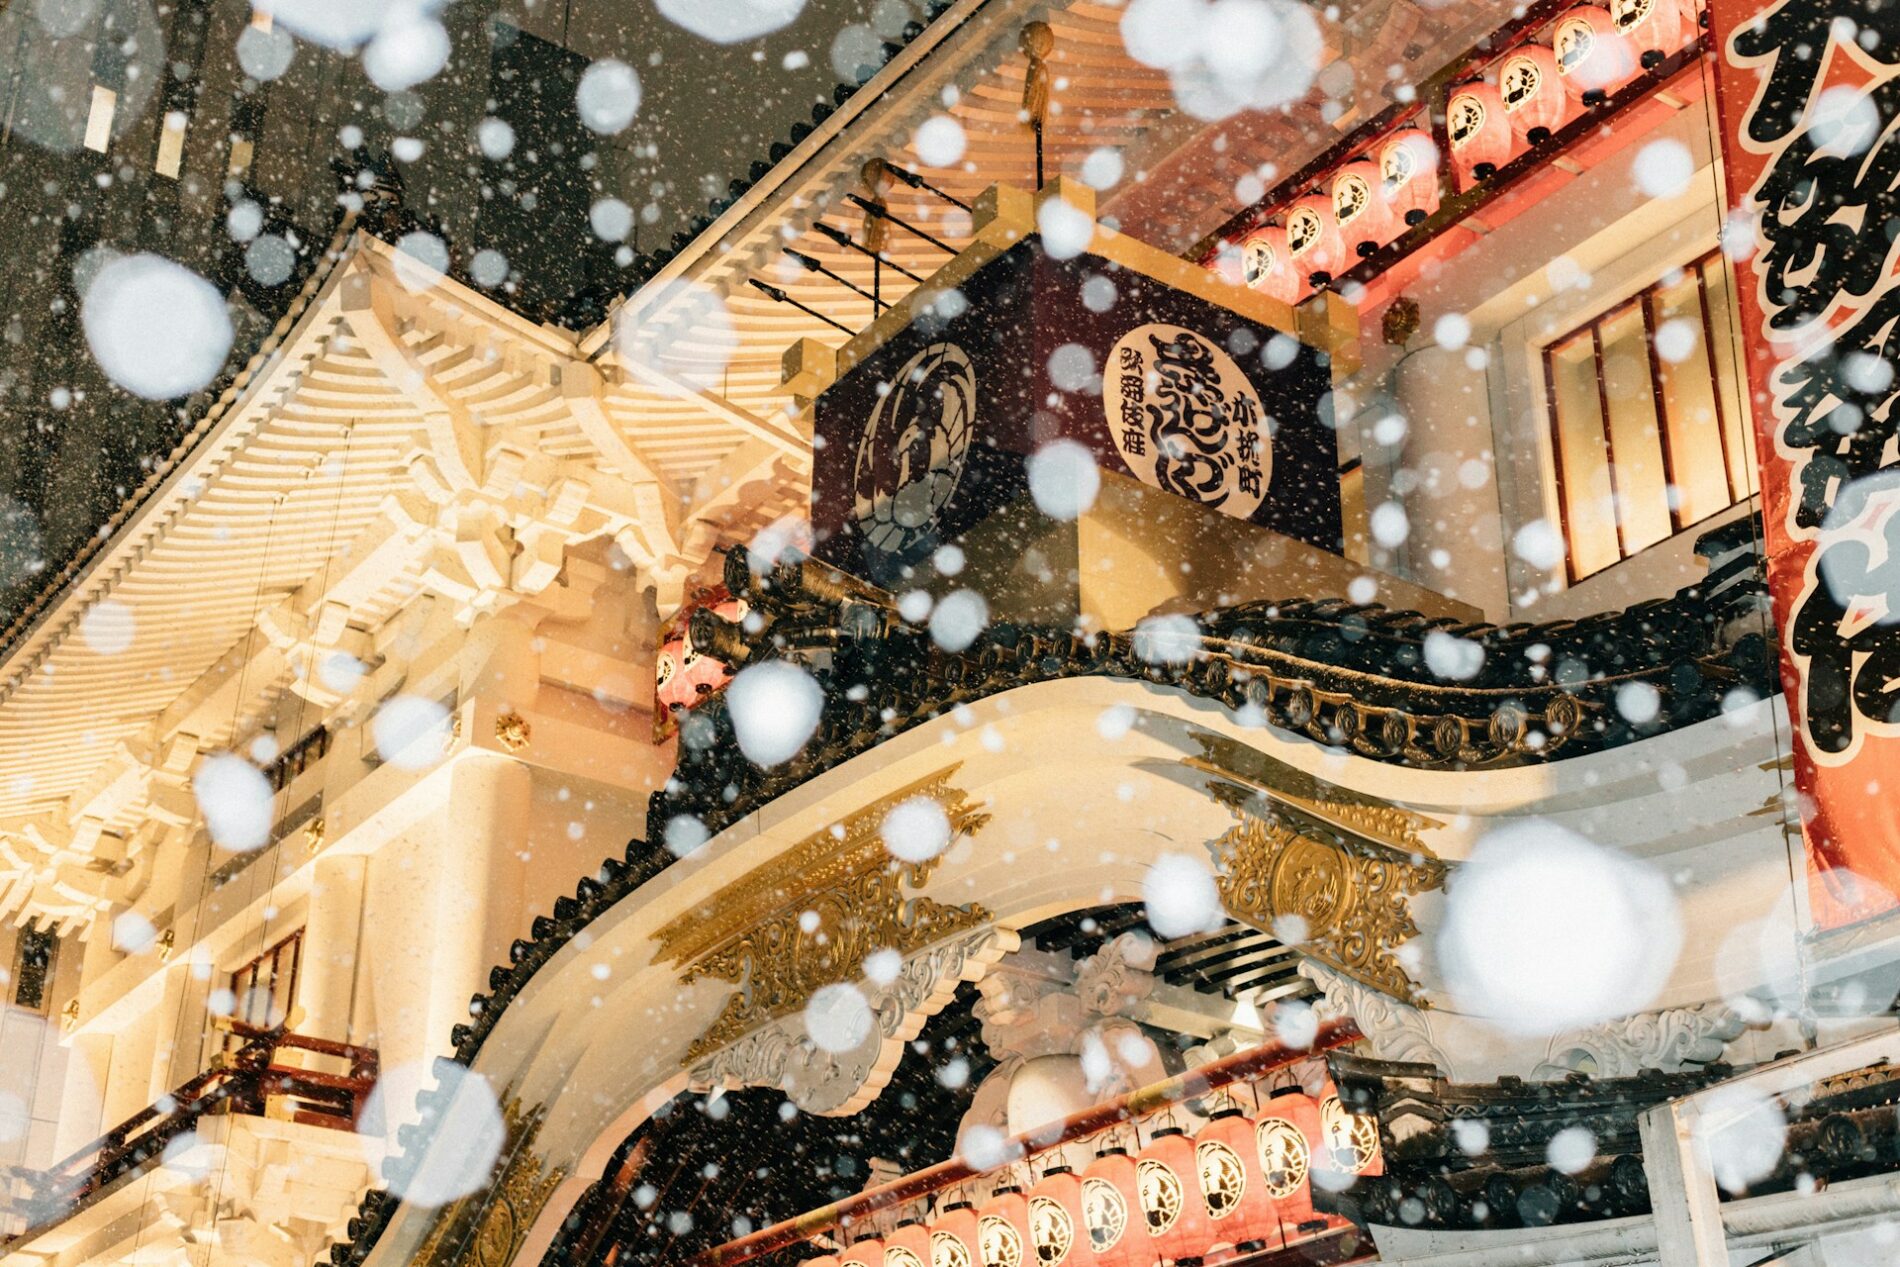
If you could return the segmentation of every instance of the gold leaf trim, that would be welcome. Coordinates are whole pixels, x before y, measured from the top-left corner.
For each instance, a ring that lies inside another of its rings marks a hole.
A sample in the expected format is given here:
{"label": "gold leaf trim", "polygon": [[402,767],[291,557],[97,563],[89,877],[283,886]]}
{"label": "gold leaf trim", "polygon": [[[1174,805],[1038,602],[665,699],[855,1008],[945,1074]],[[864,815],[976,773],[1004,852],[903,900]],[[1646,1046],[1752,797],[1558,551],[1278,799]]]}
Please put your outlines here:
{"label": "gold leaf trim", "polygon": [[1239,810],[1239,822],[1215,843],[1224,863],[1218,891],[1231,917],[1281,937],[1287,934],[1275,922],[1294,916],[1305,923],[1299,950],[1373,988],[1421,1007],[1428,1004],[1394,952],[1419,932],[1407,905],[1410,896],[1442,887],[1449,868],[1435,857],[1340,839],[1328,840],[1284,823]]}
{"label": "gold leaf trim", "polygon": [[800,1011],[818,988],[856,978],[870,953],[889,949],[905,955],[988,923],[993,917],[981,904],[953,906],[904,890],[921,891],[942,855],[921,863],[902,863],[891,858],[880,835],[885,818],[897,805],[921,797],[937,802],[949,823],[952,840],[978,831],[990,818],[949,782],[960,767],[954,765],[889,794],[804,839],[656,932],[659,960],[682,966],[681,985],[709,977],[738,986],[710,1027],[689,1046],[684,1061],[690,1065],[766,1023]]}

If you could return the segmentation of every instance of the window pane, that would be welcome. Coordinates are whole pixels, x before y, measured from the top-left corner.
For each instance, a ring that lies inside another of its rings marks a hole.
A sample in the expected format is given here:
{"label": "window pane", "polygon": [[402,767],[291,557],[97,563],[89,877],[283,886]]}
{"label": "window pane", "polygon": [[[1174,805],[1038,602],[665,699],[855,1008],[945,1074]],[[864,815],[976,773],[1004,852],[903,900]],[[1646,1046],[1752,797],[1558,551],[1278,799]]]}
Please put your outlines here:
{"label": "window pane", "polygon": [[1640,305],[1633,304],[1603,320],[1599,327],[1603,365],[1603,390],[1609,414],[1611,472],[1620,519],[1624,556],[1629,556],[1671,535],[1673,527],[1667,496],[1661,438],[1655,407],[1655,386],[1652,377],[1647,333]]}
{"label": "window pane", "polygon": [[1668,435],[1669,474],[1677,492],[1680,523],[1688,526],[1730,505],[1729,475],[1723,451],[1722,422],[1717,403],[1714,375],[1704,328],[1699,274],[1693,269],[1675,283],[1657,287],[1652,299],[1652,318],[1655,335],[1655,361]]}
{"label": "window pane", "polygon": [[1556,424],[1559,489],[1573,577],[1579,579],[1616,562],[1620,558],[1605,449],[1593,340],[1587,331],[1551,349],[1548,359],[1551,397]]}

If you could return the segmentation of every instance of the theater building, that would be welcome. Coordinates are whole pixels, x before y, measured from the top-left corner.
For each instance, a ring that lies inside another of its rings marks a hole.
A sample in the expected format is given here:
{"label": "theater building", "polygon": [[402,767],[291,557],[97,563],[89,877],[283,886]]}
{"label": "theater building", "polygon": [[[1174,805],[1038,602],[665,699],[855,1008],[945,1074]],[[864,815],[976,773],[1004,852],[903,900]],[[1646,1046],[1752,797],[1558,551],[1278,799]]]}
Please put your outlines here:
{"label": "theater building", "polygon": [[[73,312],[109,251],[152,250],[229,293],[232,350],[204,390],[147,407],[93,371],[70,416],[22,441],[0,525],[40,524],[0,641],[0,1250],[5,1267],[470,1264],[920,1267],[1885,1263],[1900,1255],[1897,817],[1880,768],[1895,742],[1893,219],[1894,21],[1880,6],[1734,0],[1503,4],[944,0],[852,21],[814,2],[783,118],[701,212],[646,187],[642,144],[600,126],[587,71],[615,57],[713,119],[740,84],[691,84],[702,33],[581,3],[442,15],[483,57],[364,112],[358,58],[311,44],[273,78],[221,65],[235,40],[280,50],[283,33],[242,5],[125,3],[73,21],[154,21],[173,53],[143,78],[99,55],[81,115],[50,113],[17,74],[9,170],[85,197],[22,219],[6,265],[43,290],[12,350],[87,346]],[[60,506],[62,480],[95,458],[118,482],[100,507]],[[144,464],[110,452],[117,424],[164,443]],[[281,276],[225,227],[286,247]],[[762,84],[789,47],[758,35]],[[476,137],[502,119],[513,153]]]}

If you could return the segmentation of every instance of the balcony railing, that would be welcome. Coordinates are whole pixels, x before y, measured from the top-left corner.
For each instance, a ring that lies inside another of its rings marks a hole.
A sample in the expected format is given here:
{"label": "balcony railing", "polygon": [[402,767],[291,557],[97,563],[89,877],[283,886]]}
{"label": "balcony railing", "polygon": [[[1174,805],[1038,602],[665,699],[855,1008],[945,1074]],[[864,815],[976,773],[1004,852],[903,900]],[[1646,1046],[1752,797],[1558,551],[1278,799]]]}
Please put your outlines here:
{"label": "balcony railing", "polygon": [[[212,1067],[57,1164],[42,1171],[10,1166],[0,1177],[0,1247],[67,1218],[119,1180],[161,1159],[169,1143],[194,1131],[202,1119],[219,1115],[266,1116],[345,1131],[354,1129],[378,1075],[378,1056],[372,1049],[230,1021],[228,1029],[244,1041],[236,1050],[219,1054]],[[347,1063],[348,1073],[331,1073],[281,1063],[282,1054],[295,1049]]]}

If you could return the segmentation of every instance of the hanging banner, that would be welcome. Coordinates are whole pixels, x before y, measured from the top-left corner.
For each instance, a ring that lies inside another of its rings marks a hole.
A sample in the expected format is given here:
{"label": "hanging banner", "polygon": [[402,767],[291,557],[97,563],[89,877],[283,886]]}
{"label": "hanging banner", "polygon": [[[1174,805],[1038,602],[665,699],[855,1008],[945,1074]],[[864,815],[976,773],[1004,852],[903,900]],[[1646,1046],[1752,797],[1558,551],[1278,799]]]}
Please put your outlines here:
{"label": "hanging banner", "polygon": [[1090,255],[1052,260],[1032,242],[1010,249],[960,284],[953,313],[929,312],[867,355],[817,399],[813,516],[819,558],[881,584],[900,585],[910,569],[946,542],[976,550],[971,533],[1001,517],[1020,522],[1025,543],[1040,530],[1028,507],[1027,457],[1052,440],[1069,439],[1085,447],[1102,470],[1337,554],[1342,542],[1337,443],[1325,402],[1331,374],[1314,349],[1246,321],[1233,310]]}
{"label": "hanging banner", "polygon": [[1900,292],[1893,225],[1900,210],[1895,171],[1900,164],[1900,9],[1879,0],[1709,0],[1717,58],[1717,93],[1741,331],[1761,463],[1768,578],[1780,640],[1782,678],[1793,723],[1792,756],[1808,858],[1811,911],[1817,928],[1840,927],[1900,906],[1900,644],[1900,457],[1893,446],[1900,415]]}

